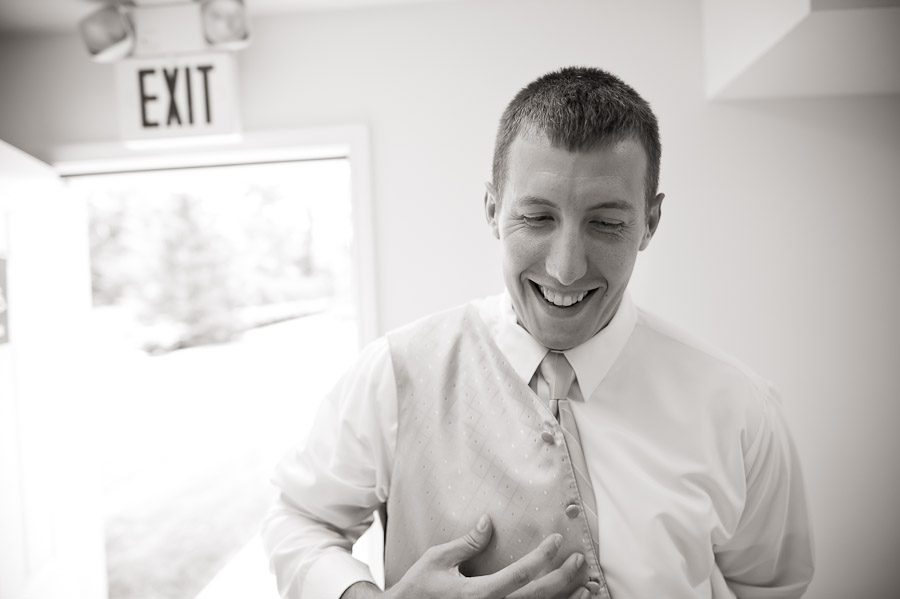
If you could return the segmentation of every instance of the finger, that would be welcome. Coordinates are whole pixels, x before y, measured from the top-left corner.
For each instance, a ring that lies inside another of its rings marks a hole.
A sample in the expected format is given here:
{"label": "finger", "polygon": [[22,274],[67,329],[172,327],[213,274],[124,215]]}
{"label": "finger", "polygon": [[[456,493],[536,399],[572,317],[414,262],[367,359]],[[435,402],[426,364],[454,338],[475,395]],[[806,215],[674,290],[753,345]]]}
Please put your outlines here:
{"label": "finger", "polygon": [[433,547],[431,551],[437,564],[448,567],[454,567],[479,554],[486,548],[492,535],[492,524],[490,518],[485,513],[479,520],[475,527],[461,537],[444,544]]}
{"label": "finger", "polygon": [[539,577],[546,564],[556,556],[562,542],[562,536],[555,533],[544,539],[539,546],[515,562],[493,574],[481,577],[477,579],[485,596],[494,597],[504,597],[524,587]]}
{"label": "finger", "polygon": [[584,587],[580,587],[574,591],[571,595],[569,595],[568,599],[589,599],[590,595],[590,591]]}
{"label": "finger", "polygon": [[579,598],[579,587],[587,591],[584,585],[589,581],[589,573],[584,556],[580,553],[573,553],[557,568],[538,578],[523,588],[509,595],[507,599],[529,599],[537,597]]}

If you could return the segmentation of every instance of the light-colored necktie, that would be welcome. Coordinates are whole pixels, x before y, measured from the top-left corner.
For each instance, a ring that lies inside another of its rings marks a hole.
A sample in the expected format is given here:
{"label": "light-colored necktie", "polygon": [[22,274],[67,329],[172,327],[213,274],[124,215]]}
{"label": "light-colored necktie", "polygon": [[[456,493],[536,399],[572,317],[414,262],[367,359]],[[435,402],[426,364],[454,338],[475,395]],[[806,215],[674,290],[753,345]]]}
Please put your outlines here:
{"label": "light-colored necktie", "polygon": [[539,370],[546,382],[546,387],[539,386],[539,396],[548,401],[551,410],[558,420],[565,439],[584,511],[590,527],[595,553],[599,560],[599,531],[595,496],[588,472],[586,462],[577,427],[569,402],[574,395],[575,372],[562,352],[550,351],[541,362]]}

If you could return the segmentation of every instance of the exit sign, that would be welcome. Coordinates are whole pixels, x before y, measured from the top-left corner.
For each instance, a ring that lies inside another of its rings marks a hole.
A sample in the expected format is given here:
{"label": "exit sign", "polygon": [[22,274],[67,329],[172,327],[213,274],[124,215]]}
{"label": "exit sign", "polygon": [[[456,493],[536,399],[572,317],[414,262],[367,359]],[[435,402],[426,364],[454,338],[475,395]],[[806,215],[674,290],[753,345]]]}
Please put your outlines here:
{"label": "exit sign", "polygon": [[233,134],[239,132],[234,56],[227,53],[208,53],[156,58],[127,59],[116,63],[119,117],[121,135],[126,141],[167,139],[200,136]]}

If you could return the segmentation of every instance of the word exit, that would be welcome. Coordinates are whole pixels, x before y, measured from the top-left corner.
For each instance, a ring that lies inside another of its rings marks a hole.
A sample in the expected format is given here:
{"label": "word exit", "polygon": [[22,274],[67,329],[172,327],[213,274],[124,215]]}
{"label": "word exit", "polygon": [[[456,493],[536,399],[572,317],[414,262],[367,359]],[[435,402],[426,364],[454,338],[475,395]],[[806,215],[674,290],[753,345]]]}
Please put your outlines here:
{"label": "word exit", "polygon": [[237,133],[238,125],[233,55],[224,53],[189,55],[164,59],[134,59],[117,62],[117,77],[120,129],[125,140],[160,139]]}
{"label": "word exit", "polygon": [[[194,125],[195,100],[203,110],[203,118],[208,125],[212,122],[211,101],[209,90],[210,72],[214,70],[214,65],[199,65],[195,67],[148,68],[140,69],[137,74],[141,105],[141,123],[144,128],[158,127],[162,124],[167,127],[189,125]],[[152,93],[148,90],[159,86],[152,80],[161,76],[165,80],[165,92],[162,98],[156,93]],[[153,111],[155,101],[159,102],[165,117],[154,121],[148,115],[159,110]],[[203,86],[198,86],[196,81],[198,72]],[[199,94],[191,91],[198,87]]]}

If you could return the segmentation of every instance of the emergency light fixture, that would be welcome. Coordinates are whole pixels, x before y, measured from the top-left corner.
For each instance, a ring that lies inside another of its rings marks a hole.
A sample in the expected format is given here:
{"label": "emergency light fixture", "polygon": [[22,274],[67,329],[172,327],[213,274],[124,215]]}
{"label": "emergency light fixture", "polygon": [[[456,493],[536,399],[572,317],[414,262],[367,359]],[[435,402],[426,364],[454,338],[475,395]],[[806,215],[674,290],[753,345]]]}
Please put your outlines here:
{"label": "emergency light fixture", "polygon": [[135,39],[133,28],[128,14],[117,5],[107,5],[92,13],[80,21],[79,25],[82,37],[93,60],[99,62],[110,62],[121,59],[132,53]]}
{"label": "emergency light fixture", "polygon": [[94,62],[113,62],[130,56],[143,57],[190,54],[212,50],[239,50],[249,45],[250,39],[244,0],[114,0],[86,17],[79,24],[82,37]]}
{"label": "emergency light fixture", "polygon": [[247,29],[247,20],[244,7],[243,0],[205,0],[201,5],[203,28],[204,36],[207,43],[212,46],[236,50],[245,47],[249,42],[249,33]]}

